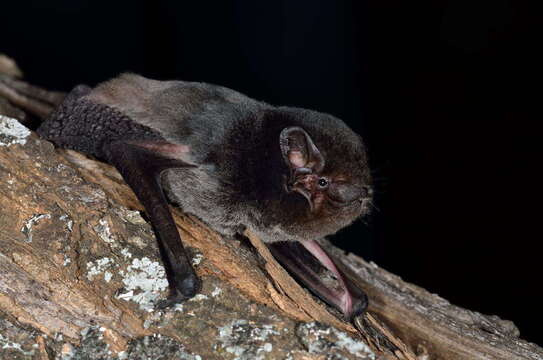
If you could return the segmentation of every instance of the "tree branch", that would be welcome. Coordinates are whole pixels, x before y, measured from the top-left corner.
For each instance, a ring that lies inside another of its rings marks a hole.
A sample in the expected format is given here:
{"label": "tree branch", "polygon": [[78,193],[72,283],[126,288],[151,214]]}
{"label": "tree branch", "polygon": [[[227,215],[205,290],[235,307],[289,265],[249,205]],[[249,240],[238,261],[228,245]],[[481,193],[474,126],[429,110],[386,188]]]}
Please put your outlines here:
{"label": "tree branch", "polygon": [[[197,353],[206,358],[223,358],[232,352],[264,354],[270,358],[316,359],[335,352],[350,358],[372,358],[368,353],[345,348],[345,335],[359,345],[369,344],[374,354],[389,359],[543,359],[543,349],[518,338],[518,331],[513,323],[460,308],[352,254],[347,255],[328,243],[323,244],[329,252],[343,261],[337,265],[368,293],[370,300],[369,313],[357,319],[354,326],[343,321],[335,313],[300,287],[277,263],[264,244],[248,231],[249,244],[241,240],[223,239],[196,219],[173,209],[174,216],[184,241],[192,251],[198,274],[204,279],[203,295],[171,311],[154,311],[153,303],[166,294],[167,287],[151,228],[140,216],[141,206],[114,168],[72,151],[60,150],[21,129],[12,119],[0,117],[0,272],[0,336],[3,320],[29,327],[49,337],[35,338],[41,359],[75,344],[80,350],[93,332],[89,330],[84,337],[80,331],[98,326],[109,351],[131,351],[135,340],[155,333],[171,338],[188,353]],[[312,353],[308,344],[316,338],[327,346],[324,353]],[[323,323],[327,330],[316,325],[299,325],[299,321]],[[240,329],[249,329],[249,336],[238,338]],[[64,343],[54,340],[57,334],[64,335]],[[338,331],[335,340],[323,339]],[[256,333],[261,334],[262,341],[254,339]]]}

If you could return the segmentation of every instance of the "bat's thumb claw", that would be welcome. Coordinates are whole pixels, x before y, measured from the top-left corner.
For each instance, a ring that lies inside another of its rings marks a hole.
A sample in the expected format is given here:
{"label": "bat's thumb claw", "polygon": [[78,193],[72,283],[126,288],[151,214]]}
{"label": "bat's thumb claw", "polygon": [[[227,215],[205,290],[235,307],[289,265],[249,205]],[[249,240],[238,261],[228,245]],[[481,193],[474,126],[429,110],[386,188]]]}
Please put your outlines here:
{"label": "bat's thumb claw", "polygon": [[188,299],[194,297],[201,289],[201,281],[195,273],[190,273],[190,275],[186,277],[176,284],[174,286],[176,292],[184,296]]}
{"label": "bat's thumb claw", "polygon": [[157,303],[156,307],[160,309],[164,309],[172,307],[176,304],[181,303],[193,297],[200,291],[201,287],[201,281],[194,273],[190,273],[190,274],[180,281],[178,281],[171,286],[171,292],[167,299],[162,300]]}
{"label": "bat's thumb claw", "polygon": [[353,298],[352,311],[353,312],[346,317],[350,318],[347,320],[352,320],[352,318],[359,316],[366,312],[367,308],[368,308],[369,302],[368,298],[366,294],[360,291],[361,293],[357,296]]}

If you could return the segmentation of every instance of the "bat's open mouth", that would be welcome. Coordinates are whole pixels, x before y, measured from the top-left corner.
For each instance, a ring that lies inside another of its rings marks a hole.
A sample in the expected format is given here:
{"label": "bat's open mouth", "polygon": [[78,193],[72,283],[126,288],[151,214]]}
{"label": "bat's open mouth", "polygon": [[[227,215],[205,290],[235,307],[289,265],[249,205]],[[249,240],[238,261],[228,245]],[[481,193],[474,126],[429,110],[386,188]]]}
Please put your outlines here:
{"label": "bat's open mouth", "polygon": [[368,304],[368,299],[365,293],[350,281],[344,274],[339,271],[331,257],[324,251],[316,241],[297,242],[293,241],[278,242],[267,244],[275,258],[298,280],[322,300],[342,313],[348,321],[349,320],[364,312]]}

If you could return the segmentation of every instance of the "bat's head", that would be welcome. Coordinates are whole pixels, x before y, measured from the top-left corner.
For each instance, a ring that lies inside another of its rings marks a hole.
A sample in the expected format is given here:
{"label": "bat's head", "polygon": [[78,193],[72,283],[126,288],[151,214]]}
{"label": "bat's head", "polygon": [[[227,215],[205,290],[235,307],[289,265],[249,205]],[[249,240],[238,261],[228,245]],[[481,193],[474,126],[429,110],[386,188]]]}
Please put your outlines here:
{"label": "bat's head", "polygon": [[320,246],[316,240],[332,234],[368,213],[372,196],[370,172],[365,149],[362,139],[337,118],[312,111],[297,109],[286,114],[286,125],[279,132],[279,145],[282,176],[281,212],[278,216],[281,230],[292,240],[299,241],[276,242],[269,245],[275,257],[297,278],[322,299],[342,312],[347,319],[362,313],[368,304],[367,296],[338,269],[335,262]]}
{"label": "bat's head", "polygon": [[334,233],[352,222],[359,217],[368,213],[372,195],[371,180],[365,149],[360,137],[353,132],[341,121],[333,117],[322,114],[320,118],[302,122],[299,126],[284,127],[279,136],[280,149],[286,172],[283,176],[283,187],[288,196],[305,199],[305,206],[294,206],[295,214],[291,214],[293,225],[290,230],[296,233],[297,238],[315,239]]}

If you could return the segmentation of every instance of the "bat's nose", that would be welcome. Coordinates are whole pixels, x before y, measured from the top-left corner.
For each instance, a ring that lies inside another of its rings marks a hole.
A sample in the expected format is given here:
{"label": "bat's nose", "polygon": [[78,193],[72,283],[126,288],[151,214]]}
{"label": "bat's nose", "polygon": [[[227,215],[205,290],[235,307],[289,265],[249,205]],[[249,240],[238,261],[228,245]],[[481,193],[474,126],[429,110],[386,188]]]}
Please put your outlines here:
{"label": "bat's nose", "polygon": [[344,203],[345,204],[349,204],[356,201],[362,201],[371,197],[371,188],[368,186],[362,186],[348,185],[342,184],[338,186],[331,186],[330,193],[333,198]]}

